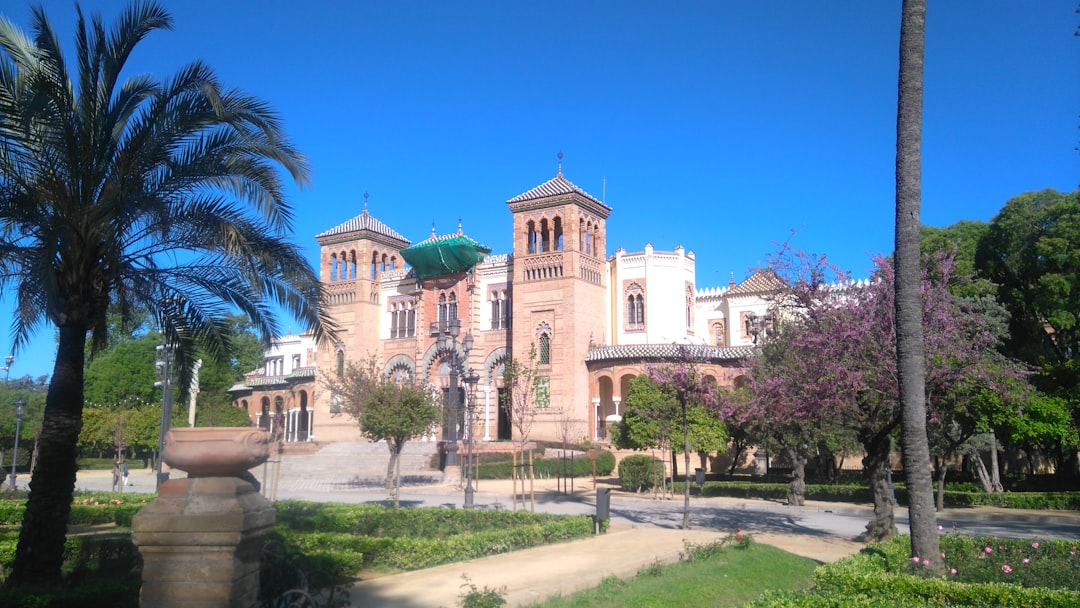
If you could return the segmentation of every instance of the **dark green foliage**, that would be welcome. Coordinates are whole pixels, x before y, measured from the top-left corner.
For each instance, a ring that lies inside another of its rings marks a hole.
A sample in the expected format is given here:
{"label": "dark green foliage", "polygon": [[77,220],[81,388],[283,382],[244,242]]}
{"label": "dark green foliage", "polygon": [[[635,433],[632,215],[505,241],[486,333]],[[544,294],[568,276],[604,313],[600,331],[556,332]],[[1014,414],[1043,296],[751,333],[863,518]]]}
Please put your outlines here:
{"label": "dark green foliage", "polygon": [[[919,600],[930,606],[960,605],[983,606],[1020,606],[1063,607],[1080,605],[1080,593],[1074,590],[1080,578],[1080,560],[1068,555],[1071,545],[1060,541],[1040,543],[1040,550],[1053,546],[1073,561],[1061,560],[1036,574],[1047,577],[1047,583],[1036,583],[1037,587],[1023,587],[1016,574],[1024,565],[1010,566],[1011,572],[1003,572],[1004,561],[997,561],[992,554],[981,553],[980,541],[952,536],[942,539],[942,550],[946,555],[946,568],[956,568],[957,574],[929,578],[912,574],[913,563],[910,554],[910,540],[906,537],[899,537],[867,549],[858,554],[817,570],[814,576],[815,589],[827,592],[856,596],[860,595]],[[1026,545],[1030,551],[1031,541],[1006,541],[996,540],[991,550],[1006,552],[1017,558],[1015,551]],[[1068,587],[1048,588],[1056,582],[1066,580],[1072,584]],[[972,561],[981,561],[981,566],[974,566]]]}
{"label": "dark green foliage", "polygon": [[277,502],[278,522],[275,530],[287,546],[293,547],[311,557],[339,564],[343,572],[354,573],[365,567],[402,570],[413,570],[536,546],[586,537],[593,533],[593,521],[585,516],[570,517],[524,512],[500,512],[430,508],[406,509],[391,509],[378,505],[349,505],[329,503],[288,502]]}
{"label": "dark green foliage", "polygon": [[[1080,492],[1019,492],[989,493],[978,491],[967,491],[947,490],[944,495],[946,508],[981,506],[1039,510],[1071,510],[1080,511]],[[708,481],[699,492],[696,484],[691,484],[693,493],[706,497],[715,496],[775,500],[785,500],[791,491],[786,483],[761,483],[718,481]],[[841,485],[807,484],[806,489],[806,499],[827,502],[845,502],[868,503],[872,501],[870,491],[863,485],[849,484]],[[896,498],[899,504],[906,505],[907,495],[903,484],[896,484]],[[675,493],[682,489],[682,481],[677,481],[673,484]]]}
{"label": "dark green foliage", "polygon": [[[534,476],[538,478],[569,477],[591,477],[593,473],[592,462],[586,454],[578,454],[574,459],[544,458],[534,460],[533,467]],[[498,460],[486,459],[480,462],[476,479],[510,479],[513,466],[512,460],[500,454]],[[608,476],[615,470],[615,459],[614,454],[606,450],[602,450],[598,455],[596,465],[596,476]],[[523,472],[519,471],[519,477],[527,475],[527,471]],[[493,454],[487,456],[497,456]]]}
{"label": "dark green foliage", "polygon": [[662,482],[666,475],[663,462],[658,458],[642,454],[635,454],[625,458],[618,464],[618,472],[621,488],[626,491],[638,492],[646,490]]}

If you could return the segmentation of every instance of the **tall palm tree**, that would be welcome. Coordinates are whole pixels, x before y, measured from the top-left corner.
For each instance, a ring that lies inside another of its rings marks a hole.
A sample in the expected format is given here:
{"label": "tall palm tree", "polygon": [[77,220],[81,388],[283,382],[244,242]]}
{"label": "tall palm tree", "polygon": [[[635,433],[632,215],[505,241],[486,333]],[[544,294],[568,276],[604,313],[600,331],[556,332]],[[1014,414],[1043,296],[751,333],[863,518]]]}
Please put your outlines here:
{"label": "tall palm tree", "polygon": [[58,345],[27,506],[9,584],[26,588],[58,584],[76,473],[76,445],[83,407],[83,376],[88,336],[91,356],[107,341],[107,311],[150,310],[167,341],[177,349],[182,379],[190,375],[192,354],[197,348],[218,355],[230,351],[227,314],[238,311],[249,317],[265,341],[278,334],[281,309],[310,326],[320,340],[334,334],[330,322],[319,313],[320,288],[317,275],[288,235],[292,219],[281,169],[302,187],[309,177],[305,158],[290,144],[274,111],[263,101],[223,87],[210,67],[196,61],[164,81],[143,74],[121,81],[121,72],[137,44],[154,30],[171,28],[171,15],[155,2],[136,2],[128,6],[107,33],[99,15],[86,19],[79,8],[75,42],[76,73],[70,73],[59,41],[42,7],[33,10],[32,37],[4,18],[0,24],[0,287],[17,299],[13,329],[16,347],[23,346],[42,325],[55,325]]}
{"label": "tall palm tree", "polygon": [[933,497],[928,439],[926,430],[925,380],[920,255],[921,159],[922,108],[925,40],[926,0],[904,0],[902,7],[896,155],[895,297],[897,358],[899,393],[902,409],[902,437],[903,459],[909,502],[912,556],[929,560],[936,572],[942,568]]}

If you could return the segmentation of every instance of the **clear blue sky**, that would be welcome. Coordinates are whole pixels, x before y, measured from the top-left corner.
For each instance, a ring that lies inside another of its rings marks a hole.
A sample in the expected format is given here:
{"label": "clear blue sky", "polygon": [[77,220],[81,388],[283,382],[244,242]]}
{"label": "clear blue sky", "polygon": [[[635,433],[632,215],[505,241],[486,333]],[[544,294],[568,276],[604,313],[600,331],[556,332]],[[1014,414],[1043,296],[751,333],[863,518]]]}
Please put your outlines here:
{"label": "clear blue sky", "polygon": [[[197,57],[214,65],[223,81],[266,99],[280,112],[292,137],[314,166],[312,187],[294,193],[296,239],[317,263],[314,235],[361,213],[366,190],[371,213],[413,241],[455,230],[460,217],[466,233],[500,254],[511,250],[511,216],[504,201],[554,176],[560,149],[566,177],[614,208],[608,224],[608,251],[684,247],[696,253],[698,287],[725,285],[732,272],[738,281],[795,231],[793,246],[826,255],[856,276],[866,276],[871,255],[893,250],[895,122],[900,2],[855,0],[746,2],[722,1],[474,1],[179,0],[165,2],[175,17],[174,31],[155,33],[139,47],[129,67],[163,77]],[[1080,184],[1080,50],[1078,0],[931,2],[928,14],[923,162],[923,224],[945,226],[963,219],[989,220],[1012,195],[1047,187],[1070,192]],[[46,328],[14,364],[12,376],[52,374],[52,331]],[[49,0],[46,8],[66,44],[73,40],[74,2]],[[0,12],[25,27],[29,24],[29,2],[5,0]],[[81,5],[111,22],[123,2],[94,0]],[[11,344],[0,326],[0,355]]]}

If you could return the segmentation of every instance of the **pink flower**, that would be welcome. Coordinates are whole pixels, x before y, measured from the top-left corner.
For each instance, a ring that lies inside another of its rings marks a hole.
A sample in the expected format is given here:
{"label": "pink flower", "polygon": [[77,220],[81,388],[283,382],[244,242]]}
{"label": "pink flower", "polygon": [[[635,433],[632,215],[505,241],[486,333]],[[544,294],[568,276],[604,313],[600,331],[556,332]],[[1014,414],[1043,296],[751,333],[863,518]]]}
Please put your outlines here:
{"label": "pink flower", "polygon": [[985,547],[983,551],[987,554],[993,553],[991,552],[993,551],[991,547]]}
{"label": "pink flower", "polygon": [[1006,564],[1007,565],[1003,565],[1001,569],[1003,573],[1008,574],[1012,572],[1012,570],[1010,566]]}
{"label": "pink flower", "polygon": [[920,562],[920,558],[916,556],[912,558],[913,562],[917,564]]}
{"label": "pink flower", "polygon": [[957,574],[957,570],[954,568],[953,568],[950,570],[951,574],[955,575]]}
{"label": "pink flower", "polygon": [[943,526],[938,524],[937,529],[939,532],[939,533],[943,531]]}
{"label": "pink flower", "polygon": [[946,558],[946,555],[943,551],[941,554],[941,558],[944,559]]}
{"label": "pink flower", "polygon": [[1039,543],[1037,542],[1035,542],[1031,545],[1033,549],[1038,549],[1039,547]]}
{"label": "pink flower", "polygon": [[1023,564],[1029,564],[1030,562],[1031,561],[1027,558],[1024,558],[1022,561]]}

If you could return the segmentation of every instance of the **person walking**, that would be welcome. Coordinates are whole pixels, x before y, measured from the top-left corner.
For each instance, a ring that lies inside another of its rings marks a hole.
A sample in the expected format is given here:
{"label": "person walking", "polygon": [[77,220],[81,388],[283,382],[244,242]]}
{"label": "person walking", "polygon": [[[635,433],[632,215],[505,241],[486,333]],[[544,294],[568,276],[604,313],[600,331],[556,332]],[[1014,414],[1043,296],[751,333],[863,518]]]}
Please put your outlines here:
{"label": "person walking", "polygon": [[129,470],[126,461],[121,464],[122,474],[122,480],[124,486],[131,486],[129,478]]}
{"label": "person walking", "polygon": [[120,487],[121,472],[120,463],[115,461],[112,471],[112,491],[118,491]]}

